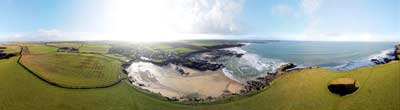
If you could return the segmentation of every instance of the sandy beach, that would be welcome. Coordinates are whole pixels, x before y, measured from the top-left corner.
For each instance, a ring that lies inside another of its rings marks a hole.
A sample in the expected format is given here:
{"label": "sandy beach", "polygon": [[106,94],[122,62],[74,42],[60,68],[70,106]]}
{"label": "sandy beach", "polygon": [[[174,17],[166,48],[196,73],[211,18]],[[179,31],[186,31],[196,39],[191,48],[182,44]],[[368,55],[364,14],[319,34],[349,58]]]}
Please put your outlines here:
{"label": "sandy beach", "polygon": [[[162,66],[162,67],[145,62],[134,62],[128,69],[129,75],[128,75],[133,84],[145,89],[149,90],[155,93],[159,93],[164,96],[171,97],[176,97],[178,98],[188,96],[193,96],[200,97],[204,98],[209,96],[214,97],[221,96],[224,92],[237,93],[243,88],[243,84],[237,82],[226,77],[222,71],[223,70],[213,71],[199,71],[171,64],[166,66]],[[177,67],[182,69],[189,74],[185,75],[180,74],[177,70]]]}

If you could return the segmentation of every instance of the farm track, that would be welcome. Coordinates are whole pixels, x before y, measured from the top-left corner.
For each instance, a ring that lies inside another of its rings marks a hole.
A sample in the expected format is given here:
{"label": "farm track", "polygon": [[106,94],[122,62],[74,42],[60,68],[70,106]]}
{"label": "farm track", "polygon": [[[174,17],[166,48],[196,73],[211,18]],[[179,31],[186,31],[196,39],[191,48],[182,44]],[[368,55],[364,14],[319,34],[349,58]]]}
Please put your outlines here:
{"label": "farm track", "polygon": [[20,55],[17,61],[18,64],[30,73],[39,79],[51,85],[62,88],[69,89],[98,89],[111,87],[116,85],[120,83],[124,80],[128,78],[122,78],[121,73],[118,74],[119,79],[115,82],[107,85],[93,86],[79,86],[81,87],[77,86],[75,87],[71,86],[67,86],[59,84],[55,82],[50,81],[42,77],[21,63],[21,61],[23,54],[24,48],[28,48],[26,47],[24,47],[20,46],[21,50],[20,48],[20,53],[19,53]]}

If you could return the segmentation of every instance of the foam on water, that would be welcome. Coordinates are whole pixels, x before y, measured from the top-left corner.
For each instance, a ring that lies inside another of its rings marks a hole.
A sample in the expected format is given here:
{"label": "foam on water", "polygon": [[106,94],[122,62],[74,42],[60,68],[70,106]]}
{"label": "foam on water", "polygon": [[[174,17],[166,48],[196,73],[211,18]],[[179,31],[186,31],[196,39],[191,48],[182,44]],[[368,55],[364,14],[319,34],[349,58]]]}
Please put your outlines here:
{"label": "foam on water", "polygon": [[344,62],[343,64],[336,66],[322,66],[322,67],[334,70],[349,70],[362,67],[371,66],[375,65],[375,63],[371,62],[371,59],[376,59],[380,61],[384,61],[384,58],[387,58],[391,60],[395,59],[395,57],[391,54],[394,54],[395,48],[391,48],[391,49],[384,50],[377,54],[375,54],[368,56],[368,57],[357,60],[350,61],[348,62]]}
{"label": "foam on water", "polygon": [[245,54],[240,58],[231,58],[223,62],[226,67],[222,69],[226,76],[232,79],[240,82],[244,82],[250,79],[267,75],[267,73],[275,72],[277,68],[286,63],[282,61],[277,59],[272,59],[264,58],[256,54],[248,52],[239,47],[235,47],[233,48],[228,48],[223,50],[225,50],[236,51],[234,52]]}
{"label": "foam on water", "polygon": [[[285,45],[267,45],[270,47],[262,47],[258,44],[253,46],[249,44],[243,47],[238,47],[223,49],[225,50],[236,51],[234,52],[245,54],[240,58],[234,57],[224,61],[223,63],[226,67],[222,69],[226,76],[232,79],[240,82],[244,82],[250,79],[253,79],[257,77],[265,76],[269,73],[275,72],[277,68],[286,63],[292,63],[296,64],[298,68],[302,68],[312,66],[318,66],[329,69],[334,70],[351,70],[357,68],[376,65],[372,61],[371,63],[371,59],[376,59],[383,62],[383,58],[394,59],[394,48],[384,50],[380,52],[378,48],[383,49],[388,46],[383,45],[382,48],[375,44],[374,47],[379,47],[372,50],[367,49],[363,49],[359,51],[356,49],[346,49],[349,48],[358,48],[362,47],[368,44],[357,43],[353,47],[354,43],[350,43],[338,44],[335,43],[323,45],[325,48],[320,48],[315,45],[296,45],[291,47],[286,45],[292,45],[297,42],[293,42],[293,44],[283,43]],[[265,52],[269,52],[274,58],[264,54]],[[270,53],[271,52],[277,52],[280,54],[275,56],[275,53]],[[333,50],[322,50],[326,48]],[[307,46],[301,48],[297,46]],[[338,48],[333,48],[338,46],[342,46]],[[255,49],[254,46],[259,46]],[[306,42],[301,44],[307,44]],[[248,48],[249,46],[254,48]],[[288,46],[286,47],[280,47],[282,46]],[[305,59],[303,63],[303,58]]]}

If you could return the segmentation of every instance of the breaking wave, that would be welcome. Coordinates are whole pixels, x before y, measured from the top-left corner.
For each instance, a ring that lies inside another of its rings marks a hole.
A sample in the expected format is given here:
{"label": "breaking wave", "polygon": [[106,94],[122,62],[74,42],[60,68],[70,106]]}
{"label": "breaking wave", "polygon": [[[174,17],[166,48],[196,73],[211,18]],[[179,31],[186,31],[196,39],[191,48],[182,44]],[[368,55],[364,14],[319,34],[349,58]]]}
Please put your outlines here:
{"label": "breaking wave", "polygon": [[[283,61],[279,59],[274,59],[262,57],[254,53],[250,53],[246,51],[239,47],[230,48],[224,49],[225,50],[236,51],[234,52],[245,54],[240,58],[232,57],[224,61],[225,68],[223,68],[223,71],[226,76],[236,81],[244,83],[246,81],[259,77],[265,76],[276,71],[281,65],[288,63]],[[346,61],[342,62],[333,62],[329,64],[323,65],[314,65],[317,66],[321,66],[321,67],[333,70],[351,70],[357,68],[376,65],[375,63],[371,62],[371,59],[376,59],[383,62],[385,58],[392,60],[395,59],[394,54],[395,50],[393,47],[392,49],[384,50],[377,54],[374,54],[364,58],[360,58],[359,60]],[[298,68],[306,67],[301,64],[296,64]]]}
{"label": "breaking wave", "polygon": [[228,77],[232,79],[240,82],[244,82],[250,79],[252,79],[258,77],[265,76],[269,73],[271,73],[275,72],[277,68],[286,63],[282,61],[277,59],[273,59],[265,58],[253,53],[250,53],[246,51],[239,47],[235,47],[233,48],[228,48],[223,50],[225,50],[236,51],[234,52],[245,54],[240,58],[232,57],[228,59],[227,59],[222,63],[226,66],[223,69],[224,74]]}
{"label": "breaking wave", "polygon": [[370,60],[375,59],[379,61],[384,62],[385,57],[386,58],[390,60],[391,60],[395,59],[394,52],[395,52],[395,48],[391,48],[391,49],[384,50],[377,54],[375,54],[368,56],[368,57],[357,60],[346,62],[337,66],[321,66],[323,67],[334,70],[351,70],[357,68],[363,67],[377,65]]}

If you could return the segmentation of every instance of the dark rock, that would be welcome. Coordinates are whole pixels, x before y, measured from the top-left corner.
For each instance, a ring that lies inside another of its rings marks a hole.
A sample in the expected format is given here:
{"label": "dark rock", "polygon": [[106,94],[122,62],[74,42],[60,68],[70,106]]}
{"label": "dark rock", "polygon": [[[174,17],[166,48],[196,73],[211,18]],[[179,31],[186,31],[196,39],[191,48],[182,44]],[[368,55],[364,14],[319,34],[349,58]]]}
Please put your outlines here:
{"label": "dark rock", "polygon": [[189,72],[185,72],[183,69],[176,67],[176,70],[182,75],[189,75]]}
{"label": "dark rock", "polygon": [[398,45],[397,46],[396,44],[394,53],[395,59],[396,60],[400,60],[399,55],[400,57],[400,44]]}
{"label": "dark rock", "polygon": [[197,97],[193,99],[195,100],[193,101],[202,101],[204,99]]}
{"label": "dark rock", "polygon": [[186,59],[182,59],[180,60],[176,60],[172,61],[173,64],[180,65],[190,68],[202,71],[210,70],[215,71],[219,69],[224,67],[224,65],[222,64],[214,64],[207,62],[209,61],[201,60],[192,60]]}
{"label": "dark rock", "polygon": [[138,86],[144,86],[144,84],[140,83],[138,83]]}
{"label": "dark rock", "polygon": [[175,97],[166,97],[168,101],[179,101],[179,99]]}
{"label": "dark rock", "polygon": [[236,54],[236,57],[240,58],[241,57],[245,54]]}
{"label": "dark rock", "polygon": [[385,58],[383,59],[384,63],[389,63],[391,60],[389,58]]}
{"label": "dark rock", "polygon": [[285,64],[281,66],[280,67],[278,70],[279,71],[286,71],[292,69],[296,67],[297,66],[292,63],[288,63],[286,64]]}
{"label": "dark rock", "polygon": [[123,69],[122,72],[127,75],[129,74],[127,70],[125,69]]}
{"label": "dark rock", "polygon": [[260,81],[256,81],[253,80],[245,82],[248,84],[244,86],[246,87],[244,87],[246,91],[255,91],[263,89],[266,85],[262,82]]}
{"label": "dark rock", "polygon": [[380,61],[377,59],[371,59],[370,61],[376,64],[384,64],[385,62]]}

